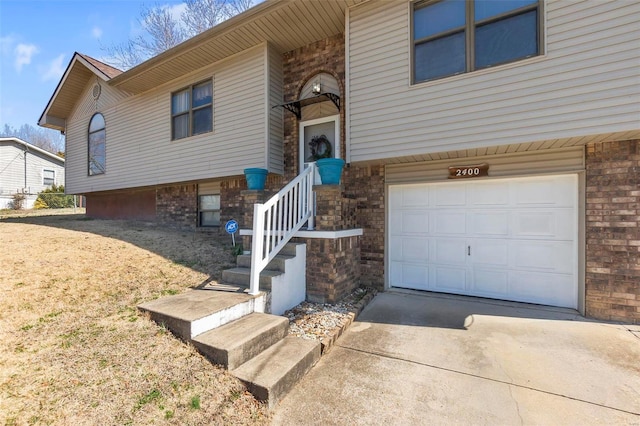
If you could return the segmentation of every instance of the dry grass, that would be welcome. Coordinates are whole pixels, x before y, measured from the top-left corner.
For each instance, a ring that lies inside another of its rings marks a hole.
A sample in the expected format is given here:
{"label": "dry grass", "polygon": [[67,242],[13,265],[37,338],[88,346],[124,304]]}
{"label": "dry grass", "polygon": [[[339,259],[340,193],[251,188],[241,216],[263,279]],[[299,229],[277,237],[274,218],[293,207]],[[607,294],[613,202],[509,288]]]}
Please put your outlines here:
{"label": "dry grass", "polygon": [[221,368],[208,362],[193,349],[141,315],[136,308],[136,304],[169,294],[175,294],[217,278],[222,270],[233,265],[229,238],[171,230],[137,222],[87,220],[82,215],[38,217],[13,217],[0,220],[0,408],[0,424],[114,425],[167,424],[195,425],[226,424],[265,424],[270,419],[267,409],[246,392],[240,382]]}

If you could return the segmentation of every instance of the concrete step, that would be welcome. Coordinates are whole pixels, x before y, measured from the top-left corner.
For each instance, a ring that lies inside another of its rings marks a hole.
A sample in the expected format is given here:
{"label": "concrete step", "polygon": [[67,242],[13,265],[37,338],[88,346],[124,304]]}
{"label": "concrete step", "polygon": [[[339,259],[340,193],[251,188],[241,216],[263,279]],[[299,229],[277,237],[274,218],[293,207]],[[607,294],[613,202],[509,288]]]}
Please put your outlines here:
{"label": "concrete step", "polygon": [[[265,269],[278,271],[285,272],[285,264],[286,260],[294,258],[296,256],[278,254],[267,266]],[[237,256],[237,267],[251,268],[251,255],[249,254]]]}
{"label": "concrete step", "polygon": [[[250,283],[250,268],[237,267],[222,271],[222,281],[225,283],[249,287]],[[260,290],[270,290],[272,286],[271,287],[272,278],[284,274],[280,271],[264,270],[260,273],[260,278],[259,282]]]}
{"label": "concrete step", "polygon": [[176,335],[185,341],[189,341],[196,336],[240,318],[253,312],[264,312],[265,297],[264,293],[254,296],[243,293],[223,292],[204,290],[192,290],[184,293],[165,297],[138,305],[139,310],[149,313],[152,320],[165,326]]}
{"label": "concrete step", "polygon": [[290,336],[275,344],[254,358],[232,371],[232,374],[242,381],[256,398],[267,402],[270,408],[274,407],[299,380],[313,367],[320,357],[320,342],[312,340],[307,340]]}
{"label": "concrete step", "polygon": [[288,319],[284,317],[261,313],[254,313],[202,334],[193,339],[194,346],[211,361],[224,366],[231,370],[235,369],[282,339],[287,335],[289,323]]}

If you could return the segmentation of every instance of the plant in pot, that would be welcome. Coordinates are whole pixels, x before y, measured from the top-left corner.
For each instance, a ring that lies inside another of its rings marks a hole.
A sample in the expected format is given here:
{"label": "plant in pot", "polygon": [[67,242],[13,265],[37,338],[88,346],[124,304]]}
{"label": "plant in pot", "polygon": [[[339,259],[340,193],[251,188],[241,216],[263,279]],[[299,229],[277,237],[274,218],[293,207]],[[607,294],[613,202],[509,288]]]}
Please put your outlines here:
{"label": "plant in pot", "polygon": [[329,185],[336,185],[340,183],[341,174],[345,163],[342,159],[332,157],[332,146],[326,135],[322,135],[314,136],[309,143],[311,154],[307,161],[315,161],[321,178],[322,184]]}

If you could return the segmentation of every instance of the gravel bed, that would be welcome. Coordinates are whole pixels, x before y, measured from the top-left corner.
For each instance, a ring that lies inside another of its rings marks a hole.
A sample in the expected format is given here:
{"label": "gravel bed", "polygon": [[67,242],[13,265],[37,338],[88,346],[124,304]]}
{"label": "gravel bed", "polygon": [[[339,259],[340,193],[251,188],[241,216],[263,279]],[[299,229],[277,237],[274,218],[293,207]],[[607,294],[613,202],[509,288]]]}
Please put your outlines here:
{"label": "gravel bed", "polygon": [[289,334],[306,339],[323,341],[334,338],[341,333],[342,329],[348,325],[373,296],[375,291],[368,288],[358,288],[348,296],[340,302],[333,304],[325,304],[308,302],[304,302],[290,310],[286,311],[284,315],[289,319]]}

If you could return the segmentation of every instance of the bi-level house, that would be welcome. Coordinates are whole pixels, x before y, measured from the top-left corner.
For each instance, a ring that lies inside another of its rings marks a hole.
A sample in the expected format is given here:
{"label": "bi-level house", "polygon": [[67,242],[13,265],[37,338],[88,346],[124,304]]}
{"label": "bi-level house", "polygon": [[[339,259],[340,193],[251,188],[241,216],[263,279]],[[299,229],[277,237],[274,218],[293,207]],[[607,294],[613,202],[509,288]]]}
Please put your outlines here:
{"label": "bi-level house", "polygon": [[123,73],[83,54],[75,54],[41,118],[39,124],[66,133],[66,188],[69,193],[87,195],[87,215],[108,218],[138,218],[181,227],[215,227],[233,218],[249,231],[253,225],[253,203],[265,201],[269,196],[246,191],[244,168],[267,168],[267,195],[274,194],[305,172],[312,161],[309,143],[315,135],[328,138],[331,155],[346,160],[340,186],[314,186],[315,230],[294,229],[294,237],[307,242],[307,297],[333,301],[357,284],[459,294],[572,308],[596,318],[640,323],[640,3],[631,1],[517,0],[494,1],[480,0],[269,0]]}

